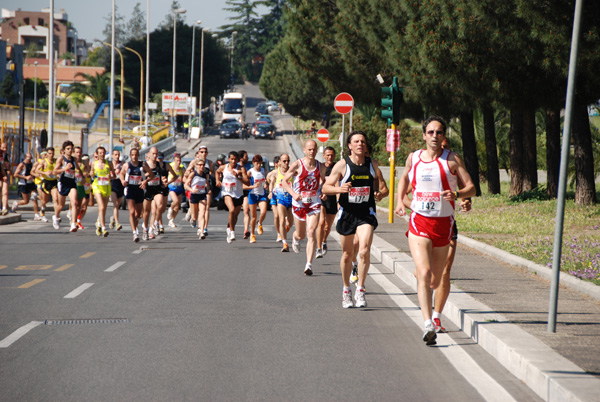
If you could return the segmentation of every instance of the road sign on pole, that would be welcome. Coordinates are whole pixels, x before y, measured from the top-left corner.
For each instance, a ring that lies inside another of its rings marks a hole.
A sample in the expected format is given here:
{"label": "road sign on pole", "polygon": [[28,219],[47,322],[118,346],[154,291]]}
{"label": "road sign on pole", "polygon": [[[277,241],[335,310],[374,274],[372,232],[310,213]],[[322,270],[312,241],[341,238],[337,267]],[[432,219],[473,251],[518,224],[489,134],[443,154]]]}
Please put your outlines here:
{"label": "road sign on pole", "polygon": [[322,128],[318,130],[317,134],[317,138],[319,141],[324,143],[325,142],[329,140],[329,132],[327,129],[323,128]]}
{"label": "road sign on pole", "polygon": [[346,114],[350,112],[353,108],[354,104],[354,100],[352,96],[348,93],[343,92],[337,95],[334,101],[334,107],[337,112],[341,114]]}

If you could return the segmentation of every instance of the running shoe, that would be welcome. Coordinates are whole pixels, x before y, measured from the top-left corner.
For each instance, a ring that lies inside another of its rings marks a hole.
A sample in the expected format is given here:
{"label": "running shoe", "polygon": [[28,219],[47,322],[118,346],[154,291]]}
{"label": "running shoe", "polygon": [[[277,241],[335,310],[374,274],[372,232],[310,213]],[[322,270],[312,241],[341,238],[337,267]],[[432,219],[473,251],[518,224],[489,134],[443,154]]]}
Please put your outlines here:
{"label": "running shoe", "polygon": [[34,217],[34,219],[32,220],[37,221],[42,221],[42,217],[38,214],[35,214]]}
{"label": "running shoe", "polygon": [[358,279],[357,265],[356,267],[353,262],[352,272],[350,278],[350,283],[357,283]]}
{"label": "running shoe", "polygon": [[441,324],[441,320],[438,318],[433,318],[432,321],[434,325],[435,329],[437,333],[446,333],[447,331]]}
{"label": "running shoe", "polygon": [[44,208],[46,207],[41,207],[40,214],[41,216],[45,216],[46,209]]}
{"label": "running shoe", "polygon": [[231,232],[228,227],[227,230],[227,235],[226,240],[228,244],[229,242],[229,245],[232,241],[232,235],[231,237],[232,232]]}
{"label": "running shoe", "polygon": [[202,233],[202,229],[198,228],[197,231],[197,236],[200,236]]}
{"label": "running shoe", "polygon": [[78,229],[82,230],[85,229],[83,225],[82,226],[81,222],[77,222]]}
{"label": "running shoe", "polygon": [[61,223],[62,222],[62,218],[60,217],[58,217],[58,222]]}
{"label": "running shoe", "polygon": [[426,342],[426,345],[430,346],[436,344],[436,340],[435,340],[437,336],[435,326],[432,324],[430,324],[425,327],[425,331],[423,337],[423,341]]}
{"label": "running shoe", "polygon": [[102,236],[102,228],[101,230],[100,226],[97,225],[96,228],[96,232],[97,236]]}
{"label": "running shoe", "polygon": [[165,232],[164,226],[160,225],[158,230],[160,234],[164,234]]}
{"label": "running shoe", "polygon": [[41,216],[41,219],[40,220],[45,223],[49,222],[46,216]]}
{"label": "running shoe", "polygon": [[295,253],[299,253],[301,249],[300,244],[299,240],[298,242],[293,236],[292,248]]}
{"label": "running shoe", "polygon": [[342,307],[346,309],[348,308],[352,308],[353,307],[352,294],[351,290],[344,290],[343,293]]}
{"label": "running shoe", "polygon": [[110,223],[109,225],[110,229],[115,229],[115,221],[114,217],[111,217],[110,219]]}
{"label": "running shoe", "polygon": [[251,232],[247,231],[245,233],[244,231],[243,239],[248,239],[250,237],[250,233]]}
{"label": "running shoe", "polygon": [[285,226],[286,233],[288,233],[290,229],[290,226],[287,222]]}
{"label": "running shoe", "polygon": [[0,215],[4,216],[8,214],[8,210],[5,208],[4,208],[0,211]]}
{"label": "running shoe", "polygon": [[255,235],[251,235],[250,237],[250,241],[248,242],[252,243],[256,243],[256,237]]}
{"label": "running shoe", "polygon": [[231,229],[230,234],[231,240],[234,241],[236,240],[235,232],[232,230]]}
{"label": "running shoe", "polygon": [[72,221],[71,214],[71,210],[69,209],[66,214],[67,217],[70,222]]}
{"label": "running shoe", "polygon": [[190,224],[192,228],[196,228],[197,224],[197,221],[195,220],[190,220]]}
{"label": "running shoe", "polygon": [[189,211],[186,213],[185,220],[189,222],[191,219],[191,214]]}
{"label": "running shoe", "polygon": [[367,302],[365,296],[365,292],[364,288],[362,289],[358,289],[357,287],[355,294],[356,307],[358,308],[362,308],[367,307]]}
{"label": "running shoe", "polygon": [[77,232],[78,228],[78,226],[74,223],[72,223],[70,228],[70,232]]}
{"label": "running shoe", "polygon": [[149,234],[147,230],[143,230],[143,239],[144,241],[148,241],[149,239]]}
{"label": "running shoe", "polygon": [[308,263],[307,263],[304,270],[304,275],[309,276],[311,276],[313,274],[312,269],[312,264]]}
{"label": "running shoe", "polygon": [[152,228],[148,231],[148,235],[149,239],[155,239],[156,235],[155,236],[154,232]]}
{"label": "running shoe", "polygon": [[263,235],[263,228],[262,224],[258,224],[258,235]]}
{"label": "running shoe", "polygon": [[14,201],[12,205],[11,210],[12,213],[16,213],[16,212],[18,205],[18,201]]}
{"label": "running shoe", "polygon": [[53,216],[53,226],[55,230],[59,230],[60,228],[60,222],[56,216]]}
{"label": "running shoe", "polygon": [[205,239],[206,237],[206,233],[202,232],[199,237],[201,240]]}
{"label": "running shoe", "polygon": [[323,258],[323,253],[321,249],[317,249],[316,252],[315,258]]}
{"label": "running shoe", "polygon": [[115,226],[116,230],[119,231],[124,227],[119,223],[116,223]]}
{"label": "running shoe", "polygon": [[282,238],[280,234],[278,234],[277,237],[276,242],[282,242]]}
{"label": "running shoe", "polygon": [[324,242],[322,244],[323,257],[324,256],[326,255],[328,250],[327,248],[327,244],[328,243]]}
{"label": "running shoe", "polygon": [[207,228],[204,228],[203,233],[205,237],[208,236],[208,232]]}
{"label": "running shoe", "polygon": [[169,221],[168,226],[174,228],[176,228],[177,227],[173,220],[173,219],[170,218]]}
{"label": "running shoe", "polygon": [[103,237],[107,237],[109,233],[107,229],[106,228],[102,228],[102,235]]}
{"label": "running shoe", "polygon": [[137,233],[133,233],[133,242],[135,243],[139,242],[140,238],[139,240],[139,235]]}
{"label": "running shoe", "polygon": [[167,213],[167,218],[170,220],[172,220],[172,209],[173,208],[169,207]]}
{"label": "running shoe", "polygon": [[283,246],[281,252],[289,252],[289,247],[287,243],[283,244]]}

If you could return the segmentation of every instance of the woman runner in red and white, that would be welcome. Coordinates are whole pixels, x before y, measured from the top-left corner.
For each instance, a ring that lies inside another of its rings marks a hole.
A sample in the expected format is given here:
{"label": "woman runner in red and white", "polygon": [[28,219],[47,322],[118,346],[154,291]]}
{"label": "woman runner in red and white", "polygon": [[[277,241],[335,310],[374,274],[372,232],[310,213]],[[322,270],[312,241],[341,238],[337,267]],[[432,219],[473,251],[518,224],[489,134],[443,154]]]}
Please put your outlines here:
{"label": "woman runner in red and white", "polygon": [[[306,237],[308,238],[306,254],[307,258],[304,274],[308,276],[312,275],[312,262],[315,256],[316,244],[316,231],[321,210],[321,200],[327,198],[321,192],[321,187],[324,182],[325,172],[325,166],[315,159],[317,152],[317,143],[313,140],[307,140],[304,146],[304,157],[293,163],[284,177],[283,186],[292,196],[292,211],[294,216],[295,230],[293,234],[292,247],[295,253],[300,253],[300,241]],[[293,185],[290,186],[288,180],[293,177]]]}
{"label": "woman runner in red and white", "polygon": [[[423,338],[427,345],[435,344],[436,332],[432,320],[432,290],[439,286],[447,256],[453,229],[455,202],[459,197],[471,197],[476,195],[476,190],[460,156],[454,152],[443,149],[442,143],[445,138],[446,124],[440,117],[430,117],[423,124],[423,138],[427,145],[426,149],[413,152],[407,158],[404,171],[399,181],[396,213],[403,217],[406,213],[403,200],[408,191],[408,186],[412,186],[413,196],[411,204],[412,211],[407,234],[411,253],[416,266],[418,285],[418,297],[424,321],[425,331]],[[457,175],[465,186],[457,192]]]}

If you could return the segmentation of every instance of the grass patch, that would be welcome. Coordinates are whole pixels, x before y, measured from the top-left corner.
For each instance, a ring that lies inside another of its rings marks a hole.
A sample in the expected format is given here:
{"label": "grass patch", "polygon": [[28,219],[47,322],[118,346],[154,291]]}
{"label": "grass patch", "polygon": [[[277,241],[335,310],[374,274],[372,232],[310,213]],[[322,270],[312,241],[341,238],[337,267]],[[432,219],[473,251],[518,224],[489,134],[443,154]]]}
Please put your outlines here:
{"label": "grass patch", "polygon": [[[502,183],[501,195],[484,195],[473,199],[473,209],[467,213],[457,212],[456,219],[460,233],[469,237],[504,250],[542,265],[550,267],[552,263],[554,233],[556,218],[556,200],[545,199],[543,192],[534,190],[518,197],[508,197],[509,183]],[[567,195],[565,210],[561,264],[561,270],[600,286],[600,205],[582,206],[575,204],[573,193]],[[377,205],[388,208],[389,202],[387,198]]]}

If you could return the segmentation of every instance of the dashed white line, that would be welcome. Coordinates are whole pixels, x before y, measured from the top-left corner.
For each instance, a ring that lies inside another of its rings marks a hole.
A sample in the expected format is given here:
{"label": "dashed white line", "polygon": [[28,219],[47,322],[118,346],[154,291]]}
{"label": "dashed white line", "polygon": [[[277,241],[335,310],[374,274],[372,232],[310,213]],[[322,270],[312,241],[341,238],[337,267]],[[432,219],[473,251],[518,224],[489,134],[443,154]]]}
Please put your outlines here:
{"label": "dashed white line", "polygon": [[84,283],[84,284],[80,286],[65,296],[64,297],[64,298],[71,299],[76,297],[83,293],[83,292],[95,284],[93,283]]}
{"label": "dashed white line", "polygon": [[121,261],[114,264],[105,270],[103,271],[106,272],[112,272],[114,271],[126,263],[125,261]]}
{"label": "dashed white line", "polygon": [[41,321],[33,321],[21,327],[0,342],[0,348],[7,348],[34,328],[44,323]]}

